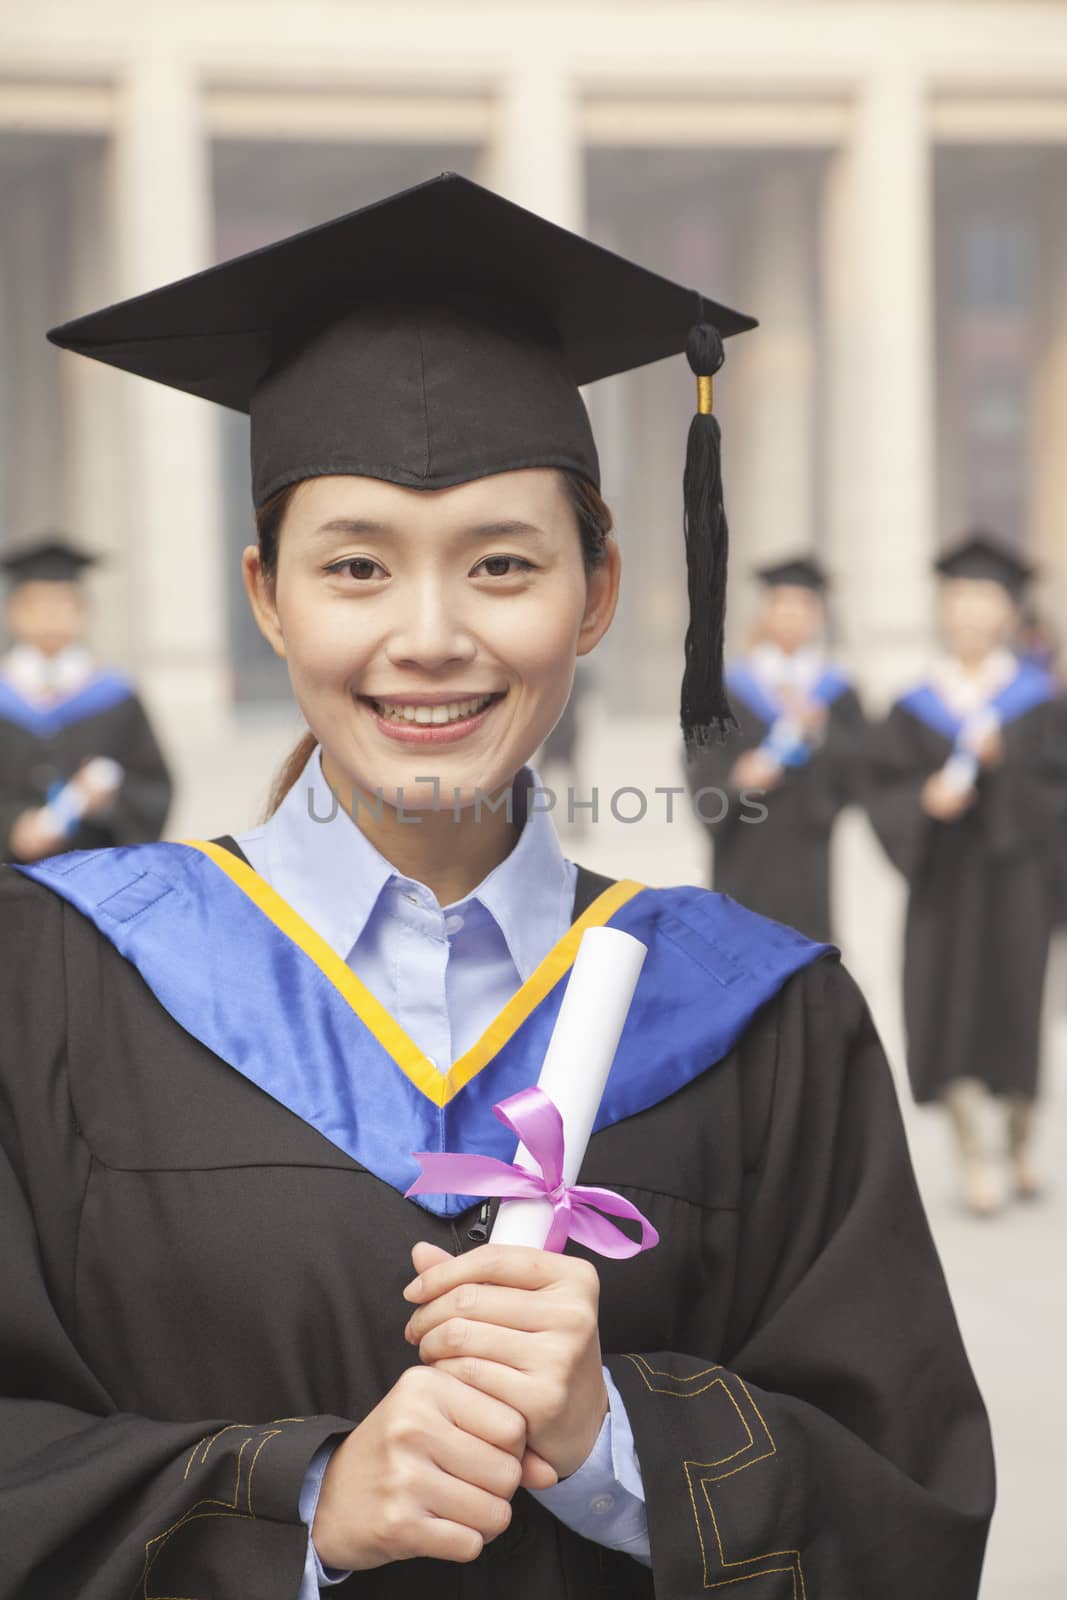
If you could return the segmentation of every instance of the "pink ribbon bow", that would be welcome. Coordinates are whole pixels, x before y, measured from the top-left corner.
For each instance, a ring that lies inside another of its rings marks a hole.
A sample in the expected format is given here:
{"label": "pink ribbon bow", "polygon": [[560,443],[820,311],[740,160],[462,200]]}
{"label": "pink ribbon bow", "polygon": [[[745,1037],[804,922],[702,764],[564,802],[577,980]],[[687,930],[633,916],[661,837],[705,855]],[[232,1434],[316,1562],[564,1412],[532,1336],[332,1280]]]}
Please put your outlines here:
{"label": "pink ribbon bow", "polygon": [[[635,1206],[613,1191],[597,1187],[566,1185],[562,1180],[564,1137],[561,1114],[551,1098],[535,1085],[510,1096],[491,1108],[499,1121],[512,1131],[541,1168],[540,1175],[490,1156],[431,1152],[413,1152],[423,1171],[406,1192],[406,1197],[421,1193],[466,1194],[487,1197],[546,1199],[552,1203],[554,1215],[544,1249],[560,1253],[569,1237],[605,1257],[624,1260],[658,1244],[659,1233]],[[637,1243],[597,1212],[604,1212],[639,1223],[642,1239]]]}

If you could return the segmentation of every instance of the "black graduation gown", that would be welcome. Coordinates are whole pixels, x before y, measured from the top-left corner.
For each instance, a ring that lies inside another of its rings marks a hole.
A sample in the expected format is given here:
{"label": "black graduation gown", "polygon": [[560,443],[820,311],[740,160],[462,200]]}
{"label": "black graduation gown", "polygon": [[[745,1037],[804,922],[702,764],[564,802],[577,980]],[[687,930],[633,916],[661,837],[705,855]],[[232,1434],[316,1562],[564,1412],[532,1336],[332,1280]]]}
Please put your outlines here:
{"label": "black graduation gown", "polygon": [[[359,1423],[417,1356],[403,1340],[410,1244],[424,1238],[454,1251],[471,1248],[472,1211],[446,1221],[407,1201],[183,1031],[91,922],[39,884],[0,869],[0,1353],[0,1597],[4,1600],[164,1600],[294,1600],[307,1548],[297,1500],[307,1464],[321,1443]],[[618,1187],[650,1215],[664,1242],[632,1261],[600,1260],[602,1348],[629,1412],[647,1492],[653,1570],[575,1535],[521,1490],[510,1528],[470,1566],[414,1560],[351,1576],[335,1593],[365,1600],[586,1600],[609,1595],[673,1600],[745,1582],[743,1594],[840,1600],[974,1600],[993,1494],[989,1435],[910,1169],[891,1078],[861,996],[833,957],[799,972],[754,1019],[731,1054],[670,1098],[593,1136],[581,1181]]]}
{"label": "black graduation gown", "polygon": [[1045,765],[1048,772],[1053,775],[1057,800],[1052,807],[1052,866],[1049,884],[1052,907],[1052,918],[1054,926],[1067,929],[1067,694],[1061,693],[1048,719],[1045,734]]}
{"label": "black graduation gown", "polygon": [[13,860],[8,843],[12,826],[22,811],[43,805],[52,784],[69,779],[88,757],[107,756],[123,765],[125,777],[108,809],[84,821],[60,849],[84,849],[146,842],[160,838],[173,791],[169,772],[141,701],[132,692],[106,709],[74,721],[45,736],[0,714],[0,860]]}
{"label": "black graduation gown", "polygon": [[[762,914],[794,927],[819,942],[831,942],[830,848],[833,825],[841,809],[855,798],[866,724],[857,695],[848,688],[829,707],[825,738],[804,766],[786,770],[778,787],[745,803],[730,786],[729,775],[740,754],[762,744],[770,726],[735,694],[731,698],[739,729],[725,740],[698,751],[687,764],[687,782],[702,817],[722,819],[705,823],[712,849],[712,880],[715,888]],[[700,788],[721,790],[729,805],[712,795],[697,799]]]}
{"label": "black graduation gown", "polygon": [[907,879],[909,891],[905,926],[903,992],[909,1078],[918,1103],[935,1100],[948,1082],[961,1076],[977,1077],[997,1094],[1035,1095],[1038,1081],[1042,995],[1050,935],[1056,820],[1067,808],[1067,756],[1055,734],[1056,706],[1045,702],[1004,726],[1005,761],[999,768],[980,772],[975,804],[954,823],[935,822],[921,810],[922,785],[951,755],[952,741],[899,703],[871,734],[867,800],[871,822],[890,859]]}

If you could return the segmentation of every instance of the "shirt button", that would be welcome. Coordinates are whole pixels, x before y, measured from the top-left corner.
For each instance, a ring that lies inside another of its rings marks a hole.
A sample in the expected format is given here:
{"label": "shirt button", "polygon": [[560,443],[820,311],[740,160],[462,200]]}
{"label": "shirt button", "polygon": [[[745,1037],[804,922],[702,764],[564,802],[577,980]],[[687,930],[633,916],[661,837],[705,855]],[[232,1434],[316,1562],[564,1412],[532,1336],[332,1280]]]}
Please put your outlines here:
{"label": "shirt button", "polygon": [[603,1514],[611,1510],[614,1505],[614,1496],[610,1494],[604,1494],[594,1498],[591,1503],[591,1509],[598,1514]]}
{"label": "shirt button", "polygon": [[464,918],[460,915],[452,914],[447,916],[444,923],[445,930],[449,935],[460,932],[464,925]]}

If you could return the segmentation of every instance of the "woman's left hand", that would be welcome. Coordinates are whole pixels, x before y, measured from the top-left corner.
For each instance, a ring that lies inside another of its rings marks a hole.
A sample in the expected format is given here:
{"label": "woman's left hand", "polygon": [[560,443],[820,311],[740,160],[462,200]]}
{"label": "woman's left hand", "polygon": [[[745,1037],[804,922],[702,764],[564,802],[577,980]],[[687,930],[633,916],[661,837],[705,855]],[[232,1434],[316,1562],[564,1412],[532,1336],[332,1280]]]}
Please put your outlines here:
{"label": "woman's left hand", "polygon": [[488,1244],[454,1258],[422,1244],[415,1247],[412,1258],[421,1275],[403,1291],[418,1306],[404,1331],[409,1343],[418,1344],[421,1359],[513,1407],[527,1419],[527,1444],[563,1478],[580,1468],[592,1450],[608,1410],[598,1331],[599,1278],[595,1267],[586,1260],[524,1247]]}

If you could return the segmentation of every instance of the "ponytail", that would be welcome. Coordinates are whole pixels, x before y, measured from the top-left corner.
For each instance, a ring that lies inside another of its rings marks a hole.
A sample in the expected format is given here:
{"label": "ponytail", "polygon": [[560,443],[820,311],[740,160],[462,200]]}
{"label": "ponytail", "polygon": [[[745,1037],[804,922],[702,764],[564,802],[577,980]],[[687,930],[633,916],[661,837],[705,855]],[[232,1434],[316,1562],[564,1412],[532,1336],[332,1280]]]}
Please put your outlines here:
{"label": "ponytail", "polygon": [[285,760],[275,776],[271,788],[263,821],[269,820],[279,808],[286,796],[295,784],[318,742],[314,734],[309,731],[304,734]]}

